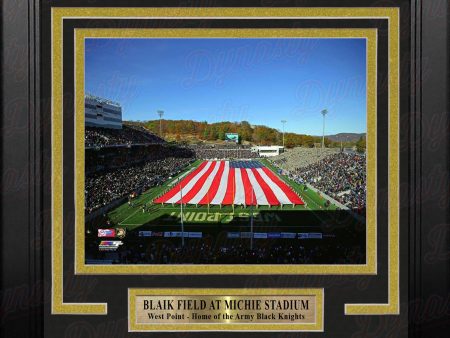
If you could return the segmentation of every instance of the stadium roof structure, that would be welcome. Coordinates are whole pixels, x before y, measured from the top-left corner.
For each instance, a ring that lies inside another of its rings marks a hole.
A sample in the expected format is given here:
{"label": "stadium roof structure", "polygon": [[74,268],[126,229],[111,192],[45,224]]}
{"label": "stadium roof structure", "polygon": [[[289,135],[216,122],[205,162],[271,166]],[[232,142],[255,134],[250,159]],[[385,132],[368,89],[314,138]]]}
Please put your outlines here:
{"label": "stadium roof structure", "polygon": [[121,104],[115,101],[108,99],[100,97],[87,93],[86,92],[85,99],[89,99],[97,101],[101,103],[106,104],[113,106],[115,106],[121,108]]}

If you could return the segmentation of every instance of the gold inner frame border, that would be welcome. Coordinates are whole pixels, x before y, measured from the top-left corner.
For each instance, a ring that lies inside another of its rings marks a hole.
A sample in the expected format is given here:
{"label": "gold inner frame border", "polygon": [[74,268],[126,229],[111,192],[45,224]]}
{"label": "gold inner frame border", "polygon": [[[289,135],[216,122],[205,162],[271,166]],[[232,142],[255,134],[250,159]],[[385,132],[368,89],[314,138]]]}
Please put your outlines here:
{"label": "gold inner frame border", "polygon": [[62,144],[53,140],[62,140],[62,21],[66,18],[74,19],[79,18],[178,18],[182,17],[197,18],[300,18],[384,18],[389,20],[389,164],[389,236],[388,240],[389,260],[389,273],[388,304],[346,304],[345,314],[391,314],[398,313],[399,307],[399,222],[398,215],[399,198],[398,193],[399,171],[398,146],[399,136],[398,124],[399,118],[399,85],[398,81],[399,15],[397,8],[239,8],[56,8],[52,8],[52,15],[52,313],[77,314],[107,314],[107,304],[77,303],[63,303],[62,272],[62,199],[55,199],[55,196],[62,196],[62,176],[57,174],[62,173]]}
{"label": "gold inner frame border", "polygon": [[[75,29],[75,51],[76,56],[75,67],[75,141],[76,145],[75,158],[76,167],[75,174],[75,194],[76,198],[75,213],[76,234],[75,239],[75,274],[376,274],[376,174],[376,45],[377,33],[375,29],[207,29],[175,29]],[[366,235],[366,264],[356,265],[260,265],[203,265],[199,264],[191,265],[166,265],[162,264],[146,265],[122,265],[118,264],[110,265],[85,265],[85,245],[84,236],[85,232],[84,213],[85,198],[84,193],[84,77],[84,43],[86,38],[236,38],[365,38],[367,42],[367,151],[368,155],[367,184],[367,193],[368,205],[366,219],[367,228]]]}

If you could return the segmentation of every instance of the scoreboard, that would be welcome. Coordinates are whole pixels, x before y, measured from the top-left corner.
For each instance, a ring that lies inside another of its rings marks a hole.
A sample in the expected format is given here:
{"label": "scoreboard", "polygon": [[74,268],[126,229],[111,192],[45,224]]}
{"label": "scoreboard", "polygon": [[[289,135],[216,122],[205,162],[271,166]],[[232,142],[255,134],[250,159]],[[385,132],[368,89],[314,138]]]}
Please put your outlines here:
{"label": "scoreboard", "polygon": [[239,142],[239,135],[236,133],[226,133],[225,136],[225,140],[228,141],[229,141],[237,143]]}

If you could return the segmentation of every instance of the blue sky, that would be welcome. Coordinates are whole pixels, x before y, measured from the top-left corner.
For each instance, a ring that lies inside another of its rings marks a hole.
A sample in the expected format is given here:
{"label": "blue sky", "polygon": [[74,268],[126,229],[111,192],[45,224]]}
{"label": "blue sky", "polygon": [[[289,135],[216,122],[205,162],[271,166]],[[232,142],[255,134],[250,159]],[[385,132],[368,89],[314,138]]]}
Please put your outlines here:
{"label": "blue sky", "polygon": [[281,120],[287,120],[285,131],[315,135],[322,135],[322,118],[320,111],[325,108],[329,111],[326,122],[326,134],[345,132],[366,132],[366,39],[86,39],[86,92],[121,102],[124,120],[149,120],[157,118],[156,110],[164,110],[166,119],[190,119],[209,122],[246,120],[253,124],[260,124],[281,129]]}

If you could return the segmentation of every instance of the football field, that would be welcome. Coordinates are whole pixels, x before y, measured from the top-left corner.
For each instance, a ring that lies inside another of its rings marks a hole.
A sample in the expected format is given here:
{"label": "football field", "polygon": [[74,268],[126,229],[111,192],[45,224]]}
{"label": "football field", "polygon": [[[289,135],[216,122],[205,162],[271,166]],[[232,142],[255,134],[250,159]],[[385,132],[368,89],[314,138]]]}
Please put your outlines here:
{"label": "football field", "polygon": [[[257,205],[256,200],[261,197],[251,195],[246,199],[256,203],[228,204],[212,204],[213,197],[204,192],[204,200],[209,197],[208,203],[187,204],[173,203],[154,203],[162,196],[172,196],[179,191],[178,187],[185,180],[187,185],[190,179],[205,166],[204,161],[198,160],[186,168],[176,177],[170,179],[160,186],[154,187],[135,198],[130,205],[126,203],[109,212],[108,217],[115,225],[124,227],[128,230],[147,228],[164,230],[164,226],[175,226],[181,224],[181,213],[186,227],[195,226],[196,228],[204,226],[222,225],[228,227],[239,227],[248,225],[252,214],[255,226],[271,226],[294,227],[302,225],[315,226],[323,223],[322,212],[336,210],[336,206],[332,204],[325,208],[325,199],[311,189],[306,189],[301,185],[278,173],[276,169],[266,160],[251,161],[253,170],[264,170],[267,176],[258,176],[258,179],[270,176],[272,179],[269,184],[276,179],[280,186],[284,185],[294,192],[297,199],[301,200],[301,204],[275,204]],[[217,171],[224,170],[224,164],[217,164]],[[279,195],[281,190],[275,187],[273,191]],[[237,200],[237,192],[233,192],[233,198]],[[266,183],[262,182],[261,186],[268,187]],[[307,213],[303,211],[317,211],[312,213]],[[201,187],[208,183],[201,182]],[[215,186],[218,191],[219,182]],[[245,194],[243,193],[243,201],[245,201]],[[213,188],[215,183],[210,182]],[[240,166],[239,162],[234,166]]]}

